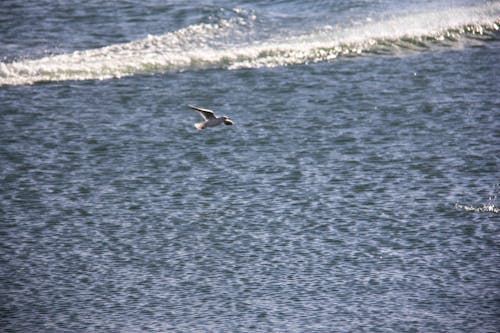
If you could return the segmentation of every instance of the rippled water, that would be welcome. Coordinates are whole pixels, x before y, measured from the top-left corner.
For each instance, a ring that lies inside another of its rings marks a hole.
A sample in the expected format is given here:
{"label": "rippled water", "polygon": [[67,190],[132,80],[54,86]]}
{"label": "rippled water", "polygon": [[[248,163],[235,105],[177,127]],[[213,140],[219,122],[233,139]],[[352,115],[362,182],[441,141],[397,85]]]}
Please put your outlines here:
{"label": "rippled water", "polygon": [[[497,62],[500,49],[495,19],[488,33],[462,33],[445,42],[409,40],[413,47],[403,48],[404,39],[377,41],[383,50],[330,59],[304,59],[287,66],[252,66],[231,71],[227,66],[197,66],[174,70],[137,71],[130,76],[105,80],[83,80],[80,76],[30,85],[13,82],[0,86],[0,326],[4,332],[496,332],[499,326],[499,206],[500,106]],[[392,23],[412,16],[397,2],[326,2],[306,8],[299,2],[240,1],[236,4],[219,1],[204,1],[195,6],[173,1],[106,5],[97,2],[73,7],[62,1],[60,5],[10,1],[3,11],[4,65],[67,54],[141,40],[203,25],[234,19],[235,13],[258,22],[242,35],[227,37],[230,48],[296,37],[295,30],[317,14],[321,25],[346,24],[377,17],[392,17]],[[202,119],[185,105],[194,103],[231,116],[237,125],[198,131],[192,125]],[[426,8],[461,12],[467,2],[451,8],[432,2],[411,9],[420,13]],[[45,28],[35,34],[30,25]]]}

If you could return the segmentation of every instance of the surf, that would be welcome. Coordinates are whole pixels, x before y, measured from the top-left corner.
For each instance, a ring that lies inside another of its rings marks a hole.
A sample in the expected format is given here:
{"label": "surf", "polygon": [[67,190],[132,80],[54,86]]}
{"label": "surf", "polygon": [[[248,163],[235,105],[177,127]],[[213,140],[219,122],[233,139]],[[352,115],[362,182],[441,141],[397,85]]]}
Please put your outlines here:
{"label": "surf", "polygon": [[496,213],[500,213],[500,208],[496,206],[493,204],[484,204],[479,206],[475,206],[456,203],[455,206],[456,209],[468,212],[483,212]]}
{"label": "surf", "polygon": [[222,19],[215,23],[201,23],[161,35],[149,36],[143,39],[122,44],[115,44],[96,49],[83,50],[70,53],[52,55],[37,59],[21,59],[11,62],[0,63],[0,86],[27,85],[42,82],[74,80],[100,80],[126,77],[133,75],[211,69],[235,70],[249,68],[273,67],[329,61],[340,58],[380,55],[398,56],[404,54],[445,48],[450,49],[486,43],[491,40],[497,40],[500,28],[500,3],[490,3],[485,5],[445,9],[438,11],[387,15],[383,18],[374,20],[369,18],[349,26],[323,25],[303,31],[257,37],[252,32],[256,18],[254,14]]}

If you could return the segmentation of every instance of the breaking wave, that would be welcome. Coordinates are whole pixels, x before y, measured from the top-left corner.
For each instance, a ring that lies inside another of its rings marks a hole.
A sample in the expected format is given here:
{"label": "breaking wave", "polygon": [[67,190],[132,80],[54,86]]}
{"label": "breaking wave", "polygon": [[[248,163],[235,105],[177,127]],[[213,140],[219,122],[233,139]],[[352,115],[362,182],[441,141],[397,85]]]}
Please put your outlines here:
{"label": "breaking wave", "polygon": [[256,15],[219,20],[216,24],[197,24],[176,31],[123,44],[117,44],[99,48],[49,56],[38,59],[20,60],[8,63],[0,63],[0,85],[21,85],[52,81],[102,79],[118,78],[138,74],[217,68],[230,69],[270,67],[332,60],[339,57],[368,55],[373,54],[396,55],[438,48],[460,47],[465,44],[483,43],[498,37],[500,21],[500,3],[492,3],[481,6],[457,8],[439,11],[409,14],[378,21],[367,21],[349,27],[323,26],[308,32],[255,38],[251,32]]}
{"label": "breaking wave", "polygon": [[463,204],[456,203],[455,206],[456,209],[471,212],[485,212],[500,213],[500,208],[496,206],[493,204],[486,204],[478,206],[463,205]]}

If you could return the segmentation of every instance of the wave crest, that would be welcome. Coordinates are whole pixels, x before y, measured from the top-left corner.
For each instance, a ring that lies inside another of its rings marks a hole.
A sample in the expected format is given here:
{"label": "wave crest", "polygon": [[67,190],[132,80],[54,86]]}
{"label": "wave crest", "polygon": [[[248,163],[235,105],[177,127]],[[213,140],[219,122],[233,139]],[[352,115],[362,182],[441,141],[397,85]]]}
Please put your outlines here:
{"label": "wave crest", "polygon": [[479,206],[473,206],[460,204],[456,203],[454,208],[461,210],[469,212],[483,212],[500,213],[500,208],[492,204],[486,204]]}
{"label": "wave crest", "polygon": [[159,36],[149,36],[145,39],[128,43],[29,60],[22,60],[9,63],[0,63],[0,85],[20,85],[49,81],[103,79],[117,78],[138,74],[216,68],[232,69],[269,67],[325,61],[344,56],[356,56],[364,54],[383,54],[394,55],[439,47],[455,47],[465,41],[469,43],[483,43],[487,40],[496,39],[500,28],[500,3],[473,7],[467,7],[436,12],[411,14],[374,22],[368,20],[362,24],[351,27],[325,26],[309,32],[288,36],[278,35],[263,39],[256,38],[252,33],[255,14],[219,20],[216,24],[198,24]]}

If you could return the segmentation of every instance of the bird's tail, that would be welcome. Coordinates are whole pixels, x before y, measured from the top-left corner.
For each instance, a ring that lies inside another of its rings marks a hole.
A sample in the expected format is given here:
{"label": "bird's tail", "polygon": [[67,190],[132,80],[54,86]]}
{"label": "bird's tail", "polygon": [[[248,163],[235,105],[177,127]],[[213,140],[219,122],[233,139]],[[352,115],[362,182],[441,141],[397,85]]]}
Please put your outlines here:
{"label": "bird's tail", "polygon": [[194,126],[199,130],[201,130],[205,128],[204,123],[196,123]]}

